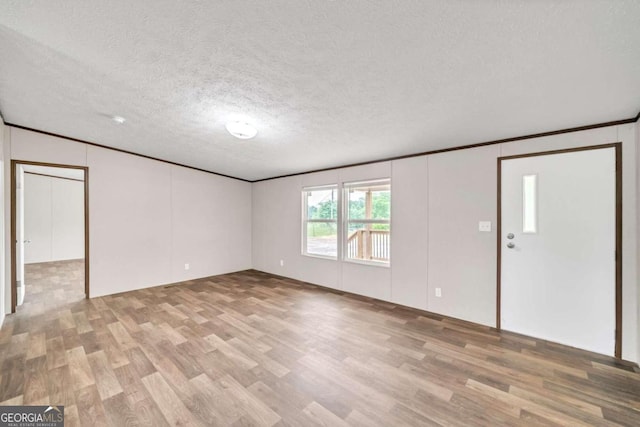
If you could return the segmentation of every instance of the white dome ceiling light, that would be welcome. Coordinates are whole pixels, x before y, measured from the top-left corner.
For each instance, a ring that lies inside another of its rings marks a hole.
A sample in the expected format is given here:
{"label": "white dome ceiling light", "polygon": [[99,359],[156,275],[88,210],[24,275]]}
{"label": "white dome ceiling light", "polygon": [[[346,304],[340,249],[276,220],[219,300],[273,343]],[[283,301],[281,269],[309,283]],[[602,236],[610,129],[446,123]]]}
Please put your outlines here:
{"label": "white dome ceiling light", "polygon": [[237,121],[227,123],[225,127],[230,134],[237,138],[242,139],[251,139],[257,135],[257,130],[252,126],[247,123],[238,121]]}
{"label": "white dome ceiling light", "polygon": [[117,115],[115,115],[110,118],[115,122],[119,124],[124,124],[126,120],[124,117]]}

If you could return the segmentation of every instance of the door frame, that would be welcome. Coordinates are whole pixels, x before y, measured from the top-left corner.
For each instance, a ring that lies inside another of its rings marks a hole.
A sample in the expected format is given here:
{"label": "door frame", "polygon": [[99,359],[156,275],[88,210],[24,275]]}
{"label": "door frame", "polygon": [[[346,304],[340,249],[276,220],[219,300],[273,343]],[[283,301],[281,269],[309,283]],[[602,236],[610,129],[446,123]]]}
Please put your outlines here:
{"label": "door frame", "polygon": [[616,358],[621,359],[622,355],[622,183],[622,142],[611,143],[531,153],[498,157],[497,162],[497,292],[496,329],[501,331],[501,298],[502,228],[501,194],[502,180],[501,171],[502,161],[520,158],[568,153],[573,152],[611,148],[615,148],[615,162],[616,166],[615,173],[615,255],[615,348],[614,353]]}
{"label": "door frame", "polygon": [[11,229],[11,313],[15,313],[17,304],[17,282],[16,259],[16,226],[17,222],[16,215],[16,179],[17,165],[29,165],[53,167],[72,169],[79,169],[84,171],[84,253],[85,295],[86,299],[90,299],[90,281],[89,274],[90,270],[89,263],[89,168],[84,166],[69,165],[53,163],[19,160],[11,159],[10,193],[11,211],[10,215]]}

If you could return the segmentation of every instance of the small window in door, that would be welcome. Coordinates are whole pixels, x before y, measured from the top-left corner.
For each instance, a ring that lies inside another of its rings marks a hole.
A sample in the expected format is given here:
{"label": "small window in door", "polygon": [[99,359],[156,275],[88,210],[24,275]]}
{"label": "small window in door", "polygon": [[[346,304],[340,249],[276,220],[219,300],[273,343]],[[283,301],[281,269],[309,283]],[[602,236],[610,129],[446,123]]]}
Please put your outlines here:
{"label": "small window in door", "polygon": [[534,175],[523,175],[523,233],[537,233],[537,175],[533,174]]}

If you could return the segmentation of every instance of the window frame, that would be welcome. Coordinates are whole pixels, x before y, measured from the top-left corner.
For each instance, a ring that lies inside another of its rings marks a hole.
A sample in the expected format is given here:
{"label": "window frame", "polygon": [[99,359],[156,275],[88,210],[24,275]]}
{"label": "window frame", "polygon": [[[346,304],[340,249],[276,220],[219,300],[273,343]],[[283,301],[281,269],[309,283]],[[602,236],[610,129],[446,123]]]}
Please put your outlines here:
{"label": "window frame", "polygon": [[[341,223],[342,235],[340,240],[341,244],[342,261],[351,263],[390,268],[391,264],[391,230],[392,192],[391,177],[345,182],[342,183],[342,196]],[[389,228],[388,248],[389,255],[387,260],[366,259],[350,258],[348,253],[349,225],[354,223],[357,224],[386,224]],[[389,219],[374,219],[370,218],[360,219],[350,219],[349,214],[349,202],[350,204],[349,191],[352,189],[369,185],[382,185],[389,185]]]}
{"label": "window frame", "polygon": [[[340,188],[338,184],[328,184],[324,185],[303,187],[301,193],[302,200],[301,201],[302,214],[301,229],[302,236],[301,243],[301,254],[305,256],[331,260],[338,260],[340,255],[340,241],[341,237],[340,232],[340,213],[341,209]],[[308,223],[334,224],[336,231],[336,256],[311,253],[308,252]],[[307,194],[314,191],[321,191],[324,190],[335,190],[336,194],[336,215],[335,219],[312,219],[308,218],[308,198]]]}

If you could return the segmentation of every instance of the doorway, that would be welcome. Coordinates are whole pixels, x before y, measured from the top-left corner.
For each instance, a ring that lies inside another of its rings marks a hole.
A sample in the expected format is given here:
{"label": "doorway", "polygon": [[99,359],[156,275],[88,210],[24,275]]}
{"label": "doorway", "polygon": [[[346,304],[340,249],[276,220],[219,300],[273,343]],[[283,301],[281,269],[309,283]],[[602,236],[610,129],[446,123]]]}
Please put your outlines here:
{"label": "doorway", "polygon": [[621,357],[621,310],[622,204],[621,143],[610,144],[498,158],[498,259],[497,328],[514,332],[610,356]]}
{"label": "doorway", "polygon": [[36,314],[50,307],[89,298],[88,167],[11,160],[11,252],[13,263],[11,271],[11,312],[18,310]]}

